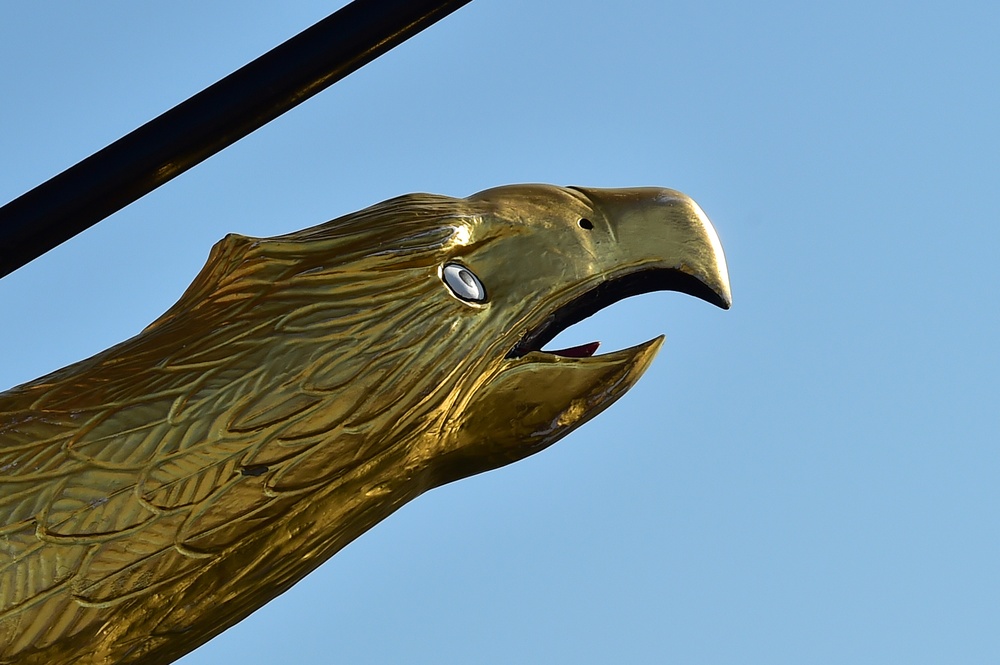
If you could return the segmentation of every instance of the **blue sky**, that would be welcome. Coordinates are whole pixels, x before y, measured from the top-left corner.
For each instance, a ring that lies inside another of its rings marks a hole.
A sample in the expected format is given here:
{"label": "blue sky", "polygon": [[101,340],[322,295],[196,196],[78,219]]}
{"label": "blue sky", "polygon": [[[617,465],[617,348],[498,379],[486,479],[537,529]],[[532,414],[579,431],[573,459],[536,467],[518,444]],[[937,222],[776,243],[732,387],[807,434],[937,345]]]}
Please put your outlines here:
{"label": "blue sky", "polygon": [[[0,282],[0,385],[13,386],[92,354],[136,333],[173,303],[201,266],[212,244],[229,232],[267,236],[309,226],[403,192],[424,191],[460,196],[514,181],[606,187],[656,185],[680,189],[696,199],[716,224],[729,259],[735,306],[727,313],[680,294],[653,294],[621,303],[566,334],[567,345],[600,339],[607,350],[667,333],[664,349],[639,385],[607,412],[554,447],[521,463],[433,491],[403,508],[277,600],[182,661],[185,665],[284,662],[405,663],[618,662],[779,663],[992,662],[1000,658],[1000,574],[997,313],[990,298],[998,240],[996,189],[1000,160],[999,9],[991,2],[698,3],[478,0],[260,131]],[[337,3],[257,1],[234,3],[24,3],[0,9],[0,200],[9,201],[332,12]]]}

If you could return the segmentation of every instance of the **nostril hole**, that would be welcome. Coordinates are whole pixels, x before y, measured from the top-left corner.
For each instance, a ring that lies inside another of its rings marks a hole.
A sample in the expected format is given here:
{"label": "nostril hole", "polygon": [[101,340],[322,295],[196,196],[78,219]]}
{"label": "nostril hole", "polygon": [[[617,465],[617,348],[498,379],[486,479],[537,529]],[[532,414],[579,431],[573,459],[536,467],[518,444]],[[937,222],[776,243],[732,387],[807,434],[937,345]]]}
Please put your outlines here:
{"label": "nostril hole", "polygon": [[587,230],[591,230],[594,228],[593,224],[590,220],[585,218],[581,218],[578,223],[580,227]]}

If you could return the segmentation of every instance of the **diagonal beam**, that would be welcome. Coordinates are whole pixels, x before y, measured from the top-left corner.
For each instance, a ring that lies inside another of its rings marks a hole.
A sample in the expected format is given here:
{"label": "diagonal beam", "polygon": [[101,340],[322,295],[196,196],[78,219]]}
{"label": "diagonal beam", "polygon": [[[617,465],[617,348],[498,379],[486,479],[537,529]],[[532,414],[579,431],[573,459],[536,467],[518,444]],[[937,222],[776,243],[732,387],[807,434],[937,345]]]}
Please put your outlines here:
{"label": "diagonal beam", "polygon": [[122,138],[0,208],[0,277],[5,276],[252,132],[461,7],[472,0],[357,0]]}

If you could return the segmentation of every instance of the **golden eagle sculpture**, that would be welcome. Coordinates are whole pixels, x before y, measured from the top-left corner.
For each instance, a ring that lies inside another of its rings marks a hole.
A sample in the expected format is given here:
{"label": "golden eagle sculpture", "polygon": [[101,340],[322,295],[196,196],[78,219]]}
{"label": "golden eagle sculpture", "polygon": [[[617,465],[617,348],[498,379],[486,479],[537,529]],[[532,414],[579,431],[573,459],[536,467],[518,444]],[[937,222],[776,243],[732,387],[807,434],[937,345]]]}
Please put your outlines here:
{"label": "golden eagle sculpture", "polygon": [[541,350],[559,331],[624,297],[654,290],[681,290],[727,309],[731,301],[726,264],[716,233],[700,208],[683,194],[665,188],[595,189],[524,185],[491,189],[465,199],[420,194],[403,196],[303,231],[267,239],[230,235],[213,248],[207,264],[176,305],[132,339],[59,371],[0,394],[0,663],[44,664],[168,663],[200,645],[284,591],[372,526],[427,489],[511,463],[543,449],[608,407],[639,379],[663,339],[596,356],[596,343],[558,351]]}

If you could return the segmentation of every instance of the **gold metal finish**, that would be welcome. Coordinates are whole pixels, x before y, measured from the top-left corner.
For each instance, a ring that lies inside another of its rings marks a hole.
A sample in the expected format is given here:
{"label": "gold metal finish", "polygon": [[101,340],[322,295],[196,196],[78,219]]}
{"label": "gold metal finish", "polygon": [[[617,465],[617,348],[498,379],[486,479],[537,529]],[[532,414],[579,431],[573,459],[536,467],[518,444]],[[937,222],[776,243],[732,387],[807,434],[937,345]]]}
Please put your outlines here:
{"label": "gold metal finish", "polygon": [[166,663],[190,651],[278,595],[380,520],[429,488],[510,463],[545,448],[610,405],[633,385],[652,360],[662,339],[595,357],[592,345],[552,353],[540,350],[560,329],[622,297],[656,289],[679,289],[728,308],[730,296],[725,260],[715,232],[698,206],[682,194],[664,189],[597,190],[527,185],[492,189],[463,200],[429,195],[406,195],[310,229],[266,240],[231,235],[216,245],[205,267],[177,304],[136,337],[71,366],[0,395],[0,663]]}

